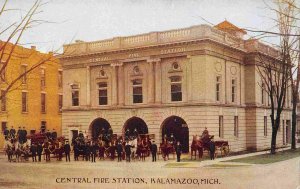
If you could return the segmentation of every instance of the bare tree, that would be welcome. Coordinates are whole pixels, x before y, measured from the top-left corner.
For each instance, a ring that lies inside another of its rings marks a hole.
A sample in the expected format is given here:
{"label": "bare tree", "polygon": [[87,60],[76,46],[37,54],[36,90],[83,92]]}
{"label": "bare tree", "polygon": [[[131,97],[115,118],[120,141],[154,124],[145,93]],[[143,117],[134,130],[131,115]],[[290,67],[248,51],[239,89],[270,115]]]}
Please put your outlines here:
{"label": "bare tree", "polygon": [[[298,67],[300,66],[295,66],[297,57],[299,57],[299,51],[296,51],[298,38],[299,36],[297,24],[297,15],[296,10],[298,9],[295,0],[278,0],[274,2],[277,8],[269,8],[276,13],[278,19],[273,19],[278,29],[278,32],[258,31],[256,32],[262,32],[265,34],[271,34],[277,36],[280,40],[280,44],[277,46],[280,52],[279,56],[275,59],[266,58],[266,56],[260,56],[260,64],[257,69],[263,81],[266,90],[271,102],[271,120],[272,130],[271,149],[271,153],[274,154],[276,149],[276,139],[277,133],[280,123],[281,114],[284,109],[285,102],[287,98],[286,95],[291,88],[292,104],[292,133],[291,137],[292,141],[291,149],[295,149],[296,112],[296,109],[298,100],[299,78],[300,73]],[[291,103],[288,99],[287,104]]]}
{"label": "bare tree", "polygon": [[[19,88],[21,79],[32,72],[43,64],[49,62],[54,61],[53,54],[44,54],[38,59],[25,71],[21,73],[16,72],[10,79],[5,79],[6,71],[7,67],[12,64],[12,60],[16,54],[16,49],[20,46],[20,41],[24,33],[37,26],[41,24],[46,23],[46,21],[37,19],[34,17],[41,12],[41,7],[45,4],[40,0],[36,0],[28,10],[24,11],[20,9],[9,9],[8,6],[9,1],[5,0],[0,9],[0,25],[1,23],[0,32],[0,76],[1,82],[5,82],[5,89],[0,96],[0,100],[4,98],[10,91],[15,90]],[[4,18],[8,13],[15,12],[21,12],[26,12],[20,16],[22,17],[18,20],[7,23]]]}

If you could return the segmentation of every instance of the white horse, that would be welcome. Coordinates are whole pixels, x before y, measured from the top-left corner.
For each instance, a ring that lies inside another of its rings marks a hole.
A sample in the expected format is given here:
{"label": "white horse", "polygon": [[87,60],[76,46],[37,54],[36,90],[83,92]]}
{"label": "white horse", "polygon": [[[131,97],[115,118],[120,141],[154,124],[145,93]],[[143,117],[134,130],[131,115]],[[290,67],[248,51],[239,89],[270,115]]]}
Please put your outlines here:
{"label": "white horse", "polygon": [[132,155],[131,155],[133,160],[135,160],[136,156],[136,152],[138,141],[137,143],[137,138],[133,139],[135,140],[130,141],[130,145],[132,146]]}

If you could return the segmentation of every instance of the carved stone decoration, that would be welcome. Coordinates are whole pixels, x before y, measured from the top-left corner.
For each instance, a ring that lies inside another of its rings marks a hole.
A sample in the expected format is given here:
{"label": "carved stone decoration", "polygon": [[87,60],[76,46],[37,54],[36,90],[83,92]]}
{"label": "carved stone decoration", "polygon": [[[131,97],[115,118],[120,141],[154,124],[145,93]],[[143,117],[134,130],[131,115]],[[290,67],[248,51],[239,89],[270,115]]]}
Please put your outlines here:
{"label": "carved stone decoration", "polygon": [[217,72],[221,72],[222,68],[222,66],[221,62],[215,62],[215,69]]}
{"label": "carved stone decoration", "polygon": [[232,75],[236,75],[237,71],[237,68],[235,66],[231,66],[230,71]]}
{"label": "carved stone decoration", "polygon": [[180,70],[180,67],[178,63],[176,62],[175,61],[172,65],[172,69],[175,70]]}
{"label": "carved stone decoration", "polygon": [[140,73],[140,68],[138,66],[134,66],[133,71],[134,75],[139,75]]}

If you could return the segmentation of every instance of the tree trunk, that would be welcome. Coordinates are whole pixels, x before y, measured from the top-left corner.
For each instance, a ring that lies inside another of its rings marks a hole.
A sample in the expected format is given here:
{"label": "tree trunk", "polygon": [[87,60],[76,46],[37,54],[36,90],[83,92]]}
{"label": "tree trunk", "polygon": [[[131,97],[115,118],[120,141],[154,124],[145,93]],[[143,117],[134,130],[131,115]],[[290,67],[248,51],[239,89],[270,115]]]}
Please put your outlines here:
{"label": "tree trunk", "polygon": [[272,127],[272,131],[271,146],[271,154],[275,154],[276,152],[276,141],[278,128],[280,123],[280,119],[277,118],[275,121],[275,125],[273,126]]}

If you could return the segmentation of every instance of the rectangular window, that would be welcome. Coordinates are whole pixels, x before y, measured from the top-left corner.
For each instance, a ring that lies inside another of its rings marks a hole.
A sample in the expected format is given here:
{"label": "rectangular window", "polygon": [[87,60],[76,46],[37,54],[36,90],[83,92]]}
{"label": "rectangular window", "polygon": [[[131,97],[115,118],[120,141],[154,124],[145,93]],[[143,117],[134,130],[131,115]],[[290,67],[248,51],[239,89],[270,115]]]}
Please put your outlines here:
{"label": "rectangular window", "polygon": [[22,80],[22,84],[26,84],[27,80],[27,72],[26,74],[27,70],[27,66],[25,65],[21,65],[21,70]]}
{"label": "rectangular window", "polygon": [[73,84],[72,86],[71,84],[72,96],[72,106],[79,106],[79,85],[77,84]]}
{"label": "rectangular window", "polygon": [[3,121],[5,122],[1,122],[1,127],[3,133],[7,127],[7,122]]}
{"label": "rectangular window", "polygon": [[63,72],[62,71],[58,71],[58,85],[60,89],[62,87],[63,77]]}
{"label": "rectangular window", "polygon": [[106,82],[102,82],[98,84],[99,90],[99,105],[106,105],[108,104],[107,89],[107,84]]}
{"label": "rectangular window", "polygon": [[264,116],[264,136],[267,136],[267,116]]}
{"label": "rectangular window", "polygon": [[41,112],[44,113],[46,112],[46,94],[45,93],[41,93]]}
{"label": "rectangular window", "polygon": [[7,93],[3,90],[1,90],[1,98],[2,96],[1,103],[1,111],[6,111],[6,94],[4,93]]}
{"label": "rectangular window", "polygon": [[133,103],[142,103],[143,101],[143,93],[142,84],[142,80],[138,79],[137,80],[133,80]]}
{"label": "rectangular window", "polygon": [[46,81],[45,82],[46,77],[45,69],[42,68],[41,71],[41,86],[43,89],[46,85],[46,82],[45,84]]}
{"label": "rectangular window", "polygon": [[238,128],[238,123],[239,125],[238,120],[238,116],[234,116],[234,136],[237,137],[238,137],[238,131],[239,133]]}
{"label": "rectangular window", "polygon": [[171,80],[171,101],[182,101],[182,81],[180,76],[174,76],[170,78]]}
{"label": "rectangular window", "polygon": [[219,136],[220,138],[224,138],[224,129],[223,120],[223,116],[219,116]]}
{"label": "rectangular window", "polygon": [[27,104],[27,92],[22,92],[22,112],[27,112],[28,111]]}
{"label": "rectangular window", "polygon": [[41,131],[43,134],[46,130],[46,121],[41,121]]}
{"label": "rectangular window", "polygon": [[231,96],[231,100],[232,102],[236,102],[236,79],[232,79],[232,87],[231,94],[232,92]]}
{"label": "rectangular window", "polygon": [[72,106],[79,106],[79,91],[78,90],[74,90],[73,92],[72,90]]}
{"label": "rectangular window", "polygon": [[221,82],[221,78],[222,77],[218,76],[216,78],[216,101],[220,101],[220,94]]}
{"label": "rectangular window", "polygon": [[58,102],[59,112],[62,112],[63,100],[63,95],[60,95],[58,96],[59,98]]}

